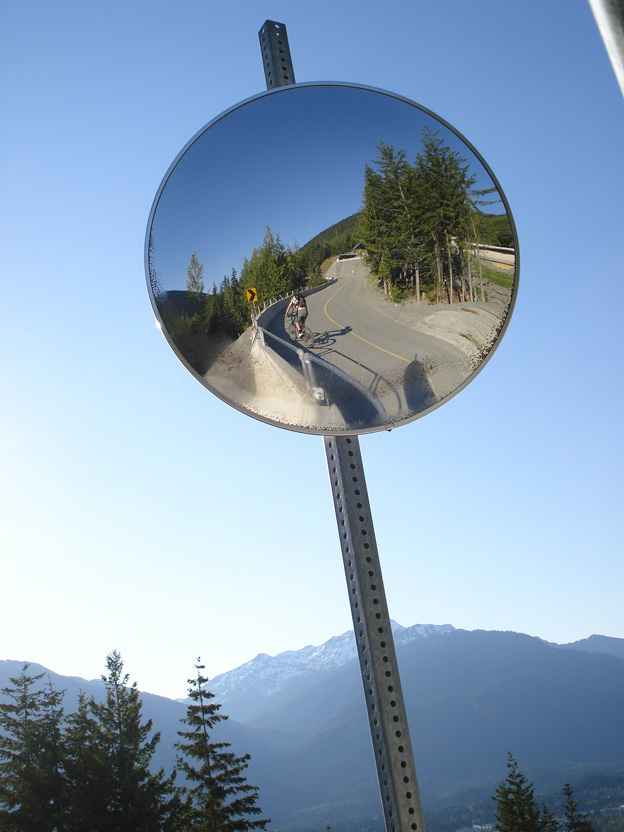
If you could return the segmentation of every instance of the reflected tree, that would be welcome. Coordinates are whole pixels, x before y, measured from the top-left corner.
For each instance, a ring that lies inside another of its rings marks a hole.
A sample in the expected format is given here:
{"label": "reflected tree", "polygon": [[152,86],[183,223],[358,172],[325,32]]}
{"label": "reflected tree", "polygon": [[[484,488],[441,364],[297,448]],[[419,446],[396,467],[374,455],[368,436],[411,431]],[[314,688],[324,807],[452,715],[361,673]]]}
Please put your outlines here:
{"label": "reflected tree", "polygon": [[499,200],[495,187],[475,191],[476,178],[466,161],[434,132],[424,127],[422,134],[422,148],[411,165],[404,149],[395,150],[391,144],[380,141],[377,146],[378,156],[365,168],[363,202],[358,233],[367,252],[366,257],[372,273],[378,277],[386,294],[408,291],[420,301],[423,294],[431,301],[448,303],[485,300],[482,272],[478,292],[476,275],[480,268],[477,256],[477,245],[489,234],[511,228],[507,217],[496,217],[496,225],[491,221],[492,215],[483,214],[483,207]]}
{"label": "reflected tree", "polygon": [[189,301],[195,315],[200,316],[205,306],[205,296],[203,276],[204,269],[203,265],[199,262],[195,251],[193,251],[191,257],[189,266],[187,270],[187,293]]}
{"label": "reflected tree", "polygon": [[456,151],[452,151],[436,134],[423,128],[423,150],[416,158],[416,178],[421,184],[420,196],[424,207],[423,217],[426,230],[426,238],[430,236],[433,246],[427,253],[429,262],[435,259],[435,272],[437,279],[436,296],[439,303],[444,283],[448,303],[452,303],[456,291],[461,302],[474,297],[466,297],[464,274],[464,264],[472,210],[471,189],[477,178],[469,174],[468,166]]}
{"label": "reflected tree", "polygon": [[241,280],[245,288],[256,288],[259,299],[266,300],[287,293],[292,289],[292,272],[286,248],[281,241],[279,235],[274,236],[271,229],[267,227],[262,245],[254,249],[249,259],[245,259],[241,272]]}

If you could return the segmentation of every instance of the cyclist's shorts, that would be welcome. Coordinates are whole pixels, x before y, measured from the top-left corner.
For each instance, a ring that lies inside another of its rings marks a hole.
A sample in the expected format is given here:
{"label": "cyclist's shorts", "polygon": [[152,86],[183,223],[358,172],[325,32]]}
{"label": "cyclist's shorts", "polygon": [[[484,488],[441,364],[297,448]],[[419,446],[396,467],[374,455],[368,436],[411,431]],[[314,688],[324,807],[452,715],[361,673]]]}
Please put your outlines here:
{"label": "cyclist's shorts", "polygon": [[308,314],[308,312],[307,308],[301,308],[297,310],[297,321],[301,322],[305,320]]}

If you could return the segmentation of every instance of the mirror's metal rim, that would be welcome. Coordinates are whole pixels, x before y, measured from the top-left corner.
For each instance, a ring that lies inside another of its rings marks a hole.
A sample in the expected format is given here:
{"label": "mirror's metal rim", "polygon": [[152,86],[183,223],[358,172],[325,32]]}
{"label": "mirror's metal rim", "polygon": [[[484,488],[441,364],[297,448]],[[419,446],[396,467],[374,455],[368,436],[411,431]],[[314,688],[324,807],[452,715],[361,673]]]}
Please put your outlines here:
{"label": "mirror's metal rim", "polygon": [[[434,411],[451,400],[476,378],[489,361],[500,344],[510,322],[517,298],[520,268],[520,256],[516,226],[507,198],[497,178],[484,158],[469,140],[452,125],[437,113],[405,96],[384,89],[352,82],[328,81],[315,81],[285,85],[250,96],[222,112],[206,124],[185,144],[169,167],[155,195],[148,219],[144,249],[144,265],[148,292],[152,308],[162,333],[176,355],[191,374],[211,393],[234,409],[261,422],[298,433],[321,436],[355,436],[393,430],[415,421]],[[194,370],[179,351],[170,337],[158,311],[150,280],[149,259],[149,243],[154,217],[162,194],[173,172],[184,155],[209,129],[233,112],[251,103],[269,96],[287,94],[292,91],[317,87],[334,87],[349,88],[381,94],[408,104],[433,118],[449,130],[465,144],[481,163],[494,183],[505,207],[513,233],[515,263],[513,288],[507,314],[497,338],[488,353],[473,372],[456,388],[449,394],[429,407],[392,424],[363,428],[332,430],[327,428],[319,429],[307,428],[277,421],[253,412],[222,395]]]}

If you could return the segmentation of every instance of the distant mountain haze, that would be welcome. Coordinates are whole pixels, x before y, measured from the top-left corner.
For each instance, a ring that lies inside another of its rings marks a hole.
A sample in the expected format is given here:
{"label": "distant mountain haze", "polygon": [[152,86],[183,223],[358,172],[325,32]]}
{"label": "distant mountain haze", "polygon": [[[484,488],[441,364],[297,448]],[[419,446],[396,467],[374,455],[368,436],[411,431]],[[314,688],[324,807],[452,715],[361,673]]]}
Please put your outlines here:
{"label": "distant mountain haze", "polygon": [[563,646],[586,652],[608,654],[624,660],[624,639],[613,638],[600,635],[593,635],[588,638],[564,645]]}
{"label": "distant mountain haze", "polygon": [[[455,630],[451,625],[402,627],[392,624],[425,812],[443,803],[492,794],[497,783],[504,778],[507,754],[511,751],[525,774],[542,790],[556,789],[585,775],[615,773],[624,769],[624,640],[595,635],[574,644],[558,645],[517,633]],[[247,780],[260,788],[260,806],[275,830],[319,830],[330,824],[336,830],[355,823],[369,827],[381,820],[379,796],[353,633],[349,632],[316,646],[271,657],[263,654],[236,669],[214,678],[209,685],[231,718],[222,725],[216,737],[232,743],[235,752],[252,754]],[[155,763],[169,771],[175,758],[172,747],[186,703],[143,693],[143,713],[163,735]],[[49,674],[56,689],[66,689],[65,710],[72,711],[80,689],[99,698],[103,692],[102,683]],[[0,688],[21,671],[22,662],[0,661]],[[33,663],[31,673],[44,671]]]}
{"label": "distant mountain haze", "polygon": [[[239,721],[252,723],[260,714],[275,712],[288,703],[295,700],[312,685],[317,685],[330,678],[346,664],[357,659],[357,650],[353,631],[348,631],[340,636],[334,637],[318,647],[308,646],[296,651],[288,651],[272,657],[262,653],[239,668],[213,678],[209,687],[223,706],[223,710]],[[406,628],[392,622],[393,633],[396,647],[426,637],[434,633],[451,632],[454,628],[450,625],[416,625]]]}

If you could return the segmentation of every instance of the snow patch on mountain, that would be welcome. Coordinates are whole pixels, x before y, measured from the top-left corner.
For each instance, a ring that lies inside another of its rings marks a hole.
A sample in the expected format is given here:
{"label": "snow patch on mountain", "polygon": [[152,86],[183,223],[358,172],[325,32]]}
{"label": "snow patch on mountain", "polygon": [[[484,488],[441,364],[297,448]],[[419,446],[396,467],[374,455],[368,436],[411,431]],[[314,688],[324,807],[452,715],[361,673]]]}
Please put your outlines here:
{"label": "snow patch on mountain", "polygon": [[[262,653],[240,667],[215,677],[210,682],[209,687],[217,700],[222,703],[252,686],[256,697],[269,697],[283,689],[286,684],[297,677],[304,677],[321,672],[328,672],[340,667],[350,660],[358,658],[353,630],[334,637],[319,646],[307,646],[298,650],[286,651],[274,656]],[[423,625],[419,624],[409,627],[403,627],[392,620],[392,629],[396,646],[437,633],[449,632],[455,629],[452,625]]]}

